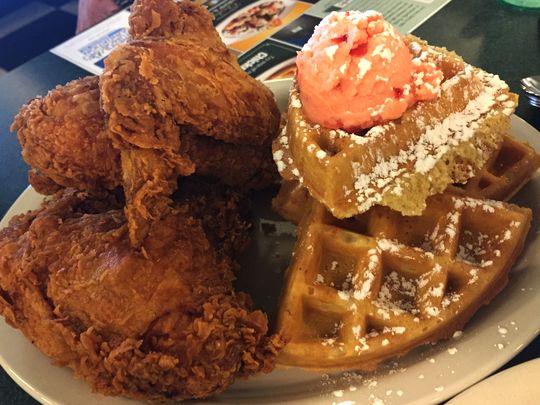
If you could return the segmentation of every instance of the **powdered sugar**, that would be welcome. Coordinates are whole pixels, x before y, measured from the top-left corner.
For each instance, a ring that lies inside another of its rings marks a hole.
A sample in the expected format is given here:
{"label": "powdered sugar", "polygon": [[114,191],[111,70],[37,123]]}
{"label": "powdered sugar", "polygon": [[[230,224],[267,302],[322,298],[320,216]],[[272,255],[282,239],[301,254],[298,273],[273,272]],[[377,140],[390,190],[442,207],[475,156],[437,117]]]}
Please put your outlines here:
{"label": "powdered sugar", "polygon": [[339,47],[338,45],[332,45],[326,48],[325,47],[325,52],[328,58],[332,61],[334,58],[334,56]]}
{"label": "powdered sugar", "polygon": [[[394,183],[396,179],[404,173],[404,164],[409,161],[414,162],[414,170],[418,173],[427,174],[443,156],[452,148],[471,139],[476,131],[470,125],[490,113],[491,109],[495,102],[496,94],[508,86],[497,77],[467,66],[462,74],[458,75],[444,83],[443,89],[448,89],[464,78],[470,77],[473,73],[485,83],[484,91],[475,98],[471,100],[463,111],[451,114],[441,122],[426,128],[419,140],[389,159],[381,160],[371,169],[369,173],[364,173],[355,162],[351,162],[355,180],[354,186],[357,192],[357,197],[359,213],[381,200],[381,192],[367,194],[366,190],[375,188],[384,192],[386,187]],[[375,126],[366,134],[366,138],[383,135],[386,131],[383,126]]]}
{"label": "powdered sugar", "polygon": [[294,97],[294,96],[290,98],[290,101],[291,107],[296,108],[301,108],[301,103],[298,97]]}
{"label": "powdered sugar", "polygon": [[357,74],[357,78],[360,80],[364,77],[366,73],[370,70],[372,66],[371,62],[367,59],[361,58],[358,64],[358,68],[359,70]]}
{"label": "powdered sugar", "polygon": [[354,298],[357,300],[365,300],[372,288],[372,284],[375,278],[375,271],[379,263],[379,251],[376,249],[370,249],[368,252],[369,257],[369,261],[368,266],[366,270],[363,275],[364,278],[362,282],[360,290],[354,290]]}

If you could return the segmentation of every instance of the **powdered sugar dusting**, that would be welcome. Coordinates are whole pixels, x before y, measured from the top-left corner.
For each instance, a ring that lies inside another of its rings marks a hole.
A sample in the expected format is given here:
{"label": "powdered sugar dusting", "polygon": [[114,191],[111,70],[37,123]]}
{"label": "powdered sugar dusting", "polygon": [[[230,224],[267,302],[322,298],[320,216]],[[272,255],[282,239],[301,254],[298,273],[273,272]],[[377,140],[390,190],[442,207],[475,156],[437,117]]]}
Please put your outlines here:
{"label": "powdered sugar dusting", "polygon": [[[496,93],[502,89],[506,88],[505,84],[496,77],[480,71],[474,71],[475,76],[480,76],[485,83],[485,91],[476,98],[470,101],[464,111],[451,115],[437,125],[425,129],[425,133],[419,141],[407,150],[390,159],[379,162],[368,175],[362,172],[356,162],[352,162],[353,168],[356,178],[354,185],[357,193],[357,199],[362,211],[380,200],[380,193],[375,190],[388,187],[394,179],[402,175],[403,171],[399,169],[401,163],[411,160],[415,161],[415,170],[420,173],[427,173],[447,151],[452,147],[471,138],[474,132],[470,124],[488,112],[493,105]],[[386,132],[392,126],[388,124],[383,126],[375,126],[363,137],[340,130],[332,130],[330,136],[348,137],[356,143],[361,144]],[[473,73],[472,67],[467,66],[463,74],[455,77],[445,82],[443,88],[450,88],[459,79]],[[298,106],[299,99],[295,93],[290,97],[294,106]],[[397,194],[401,190],[391,187]]]}
{"label": "powdered sugar dusting", "polygon": [[[451,114],[441,122],[425,129],[423,134],[417,142],[390,159],[381,161],[367,174],[361,172],[353,166],[353,170],[356,174],[355,188],[358,194],[357,198],[360,211],[363,211],[380,200],[380,193],[371,196],[365,191],[375,185],[380,189],[390,184],[404,172],[401,168],[406,161],[414,161],[414,170],[418,173],[428,173],[440,159],[453,147],[472,138],[475,132],[470,124],[479,120],[484,116],[489,114],[495,102],[496,95],[503,89],[507,88],[506,84],[497,77],[484,72],[478,71],[467,65],[462,75],[458,75],[444,83],[443,89],[451,87],[456,82],[464,77],[469,77],[473,74],[485,82],[485,90],[477,97],[469,102],[463,111]],[[373,127],[365,137],[375,136],[385,131],[380,127]]]}
{"label": "powdered sugar dusting", "polygon": [[363,275],[365,279],[362,281],[360,290],[354,290],[354,298],[357,300],[364,300],[372,289],[372,284],[375,278],[375,272],[378,266],[379,262],[379,254],[380,252],[376,249],[370,249],[368,252],[369,257],[369,261],[368,266],[366,270]]}

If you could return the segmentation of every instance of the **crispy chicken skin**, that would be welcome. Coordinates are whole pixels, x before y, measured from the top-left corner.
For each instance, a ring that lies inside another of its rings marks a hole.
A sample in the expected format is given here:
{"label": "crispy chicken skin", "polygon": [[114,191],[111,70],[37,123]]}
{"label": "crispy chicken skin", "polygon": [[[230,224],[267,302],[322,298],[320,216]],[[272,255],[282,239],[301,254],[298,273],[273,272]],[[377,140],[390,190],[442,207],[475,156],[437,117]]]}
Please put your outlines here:
{"label": "crispy chicken skin", "polygon": [[29,176],[32,185],[40,192],[48,194],[56,191],[60,187],[75,187],[83,190],[112,189],[120,184],[120,161],[118,152],[113,149],[104,117],[100,107],[98,78],[88,77],[71,82],[64,86],[59,86],[44,97],[38,97],[21,108],[12,125],[12,130],[16,130],[22,149],[23,158],[32,168]]}
{"label": "crispy chicken skin", "polygon": [[[58,365],[68,367],[100,393],[153,401],[204,398],[223,391],[238,377],[271,371],[283,342],[279,336],[268,334],[268,319],[263,312],[252,309],[248,295],[233,290],[235,259],[248,244],[248,224],[242,219],[247,199],[223,184],[239,186],[242,190],[266,186],[277,177],[269,146],[280,124],[280,116],[271,91],[242,71],[213,28],[211,15],[204,8],[186,1],[179,4],[172,0],[135,0],[130,21],[131,42],[115,49],[107,60],[104,75],[75,80],[23,105],[13,124],[22,145],[24,158],[32,167],[28,177],[39,192],[53,195],[41,208],[16,217],[0,233],[0,313]],[[215,177],[211,182],[201,181],[197,175]]]}
{"label": "crispy chicken skin", "polygon": [[[180,4],[176,2],[167,0],[139,0],[134,3],[131,9],[129,33],[133,39],[137,39],[153,37],[173,40],[177,38],[182,40],[195,42],[207,48],[220,52],[224,52],[226,48],[218,33],[213,27],[212,16],[203,8],[186,0]],[[229,57],[231,61],[235,61],[234,56],[227,52],[224,56]]]}
{"label": "crispy chicken skin", "polygon": [[[11,325],[18,328],[44,353],[58,365],[70,367],[99,393],[149,400],[200,398],[221,392],[238,377],[273,369],[275,355],[283,343],[278,336],[267,336],[267,318],[262,312],[251,310],[248,296],[232,290],[232,261],[222,246],[239,246],[225,236],[242,234],[241,220],[230,221],[234,229],[227,231],[220,219],[202,221],[192,215],[190,205],[204,203],[205,199],[198,195],[177,204],[173,209],[152,225],[139,252],[130,246],[126,218],[119,204],[93,198],[69,189],[58,194],[41,209],[16,217],[0,234],[0,311]],[[235,216],[234,201],[212,199],[215,218]]]}
{"label": "crispy chicken skin", "polygon": [[109,114],[109,128],[125,142],[144,147],[148,140],[151,146],[158,144],[164,135],[162,131],[155,131],[162,123],[164,132],[168,130],[167,124],[158,118],[154,123],[147,118],[167,117],[179,125],[191,127],[194,133],[237,144],[261,145],[268,143],[278,130],[280,114],[271,92],[268,88],[242,70],[221,40],[213,25],[210,13],[203,7],[188,1],[176,3],[172,0],[140,0],[135,2],[130,19],[130,30],[133,40],[114,49],[105,62],[105,70],[100,80],[103,109]]}
{"label": "crispy chicken skin", "polygon": [[[21,108],[12,125],[12,130],[16,131],[22,147],[24,160],[30,165],[29,180],[33,187],[42,194],[53,194],[63,187],[73,187],[83,191],[111,190],[121,185],[120,154],[112,145],[106,126],[105,116],[99,106],[99,77],[87,77],[72,81],[51,91],[44,97],[38,97]],[[206,136],[199,136],[184,126],[180,150],[180,154],[193,162],[197,174],[213,177],[231,186],[242,186],[246,188],[263,188],[277,179],[277,173],[268,147],[220,142]]]}
{"label": "crispy chicken skin", "polygon": [[138,246],[147,234],[149,223],[159,217],[170,202],[169,197],[174,190],[176,175],[189,175],[196,169],[193,161],[181,153],[182,134],[188,132],[234,144],[267,145],[278,130],[280,115],[272,95],[266,87],[243,71],[220,40],[213,26],[210,14],[202,7],[187,1],[177,4],[170,0],[144,0],[136,2],[130,22],[133,41],[115,48],[105,61],[105,70],[100,78],[101,104],[108,117],[108,125],[114,145],[121,153],[122,180],[126,194],[126,213],[130,226],[130,237],[134,246]]}
{"label": "crispy chicken skin", "polygon": [[222,42],[212,23],[212,17],[205,8],[187,1],[180,3],[170,0],[139,0],[133,5],[130,23],[131,42],[116,48],[107,58],[105,72],[101,77],[80,79],[58,87],[43,98],[37,98],[21,109],[12,126],[17,132],[23,148],[23,156],[32,168],[29,174],[30,181],[39,192],[51,194],[63,187],[75,187],[81,190],[111,189],[121,184],[126,195],[126,210],[132,244],[139,248],[153,221],[158,220],[170,207],[170,196],[176,188],[176,177],[195,173],[217,177],[228,184],[262,188],[277,177],[271,157],[270,142],[278,130],[280,118],[276,103],[270,90],[244,72]]}

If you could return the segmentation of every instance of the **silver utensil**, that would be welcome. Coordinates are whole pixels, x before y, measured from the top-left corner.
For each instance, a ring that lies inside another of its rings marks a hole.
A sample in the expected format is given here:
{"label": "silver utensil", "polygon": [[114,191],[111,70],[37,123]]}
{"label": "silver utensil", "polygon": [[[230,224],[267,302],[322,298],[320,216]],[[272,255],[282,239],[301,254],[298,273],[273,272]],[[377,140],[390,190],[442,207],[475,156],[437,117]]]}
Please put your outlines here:
{"label": "silver utensil", "polygon": [[540,107],[540,76],[532,76],[521,79],[520,81],[522,89],[523,89],[530,104],[536,107]]}

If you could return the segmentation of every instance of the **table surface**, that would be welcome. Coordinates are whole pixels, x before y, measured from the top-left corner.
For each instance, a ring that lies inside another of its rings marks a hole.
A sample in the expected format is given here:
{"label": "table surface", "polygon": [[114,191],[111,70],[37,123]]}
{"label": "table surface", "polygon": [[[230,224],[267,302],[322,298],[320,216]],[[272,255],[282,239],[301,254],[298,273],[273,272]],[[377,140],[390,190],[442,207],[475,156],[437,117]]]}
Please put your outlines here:
{"label": "table surface", "polygon": [[[516,113],[540,131],[540,110],[528,105],[519,86],[519,80],[527,75],[540,74],[540,18],[538,14],[519,12],[503,7],[495,0],[453,0],[413,33],[433,44],[443,46],[455,51],[470,63],[497,74],[508,83],[511,89],[522,96],[521,101]],[[22,160],[20,146],[15,135],[9,132],[9,127],[20,106],[37,95],[44,95],[50,89],[57,85],[88,74],[72,64],[49,53],[45,53],[1,77],[0,84],[0,218],[28,185],[27,174],[28,168]],[[25,405],[37,403],[13,382],[0,367],[0,403],[5,404]],[[508,367],[540,356],[540,337],[538,337],[517,356],[504,367]]]}

